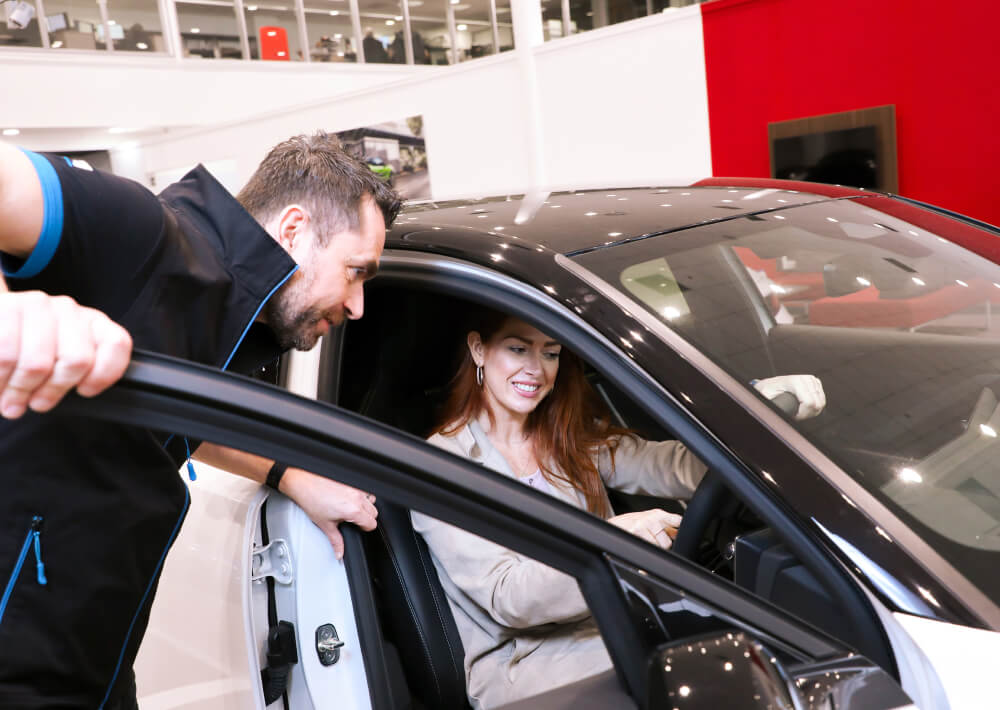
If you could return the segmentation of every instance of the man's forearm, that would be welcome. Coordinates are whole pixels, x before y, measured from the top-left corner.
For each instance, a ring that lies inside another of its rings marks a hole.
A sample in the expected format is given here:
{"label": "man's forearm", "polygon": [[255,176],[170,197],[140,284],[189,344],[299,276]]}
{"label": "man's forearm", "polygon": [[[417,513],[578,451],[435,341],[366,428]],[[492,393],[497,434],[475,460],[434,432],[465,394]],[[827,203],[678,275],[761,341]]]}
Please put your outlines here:
{"label": "man's forearm", "polygon": [[263,484],[273,461],[266,458],[235,449],[207,442],[203,442],[192,455],[196,460]]}

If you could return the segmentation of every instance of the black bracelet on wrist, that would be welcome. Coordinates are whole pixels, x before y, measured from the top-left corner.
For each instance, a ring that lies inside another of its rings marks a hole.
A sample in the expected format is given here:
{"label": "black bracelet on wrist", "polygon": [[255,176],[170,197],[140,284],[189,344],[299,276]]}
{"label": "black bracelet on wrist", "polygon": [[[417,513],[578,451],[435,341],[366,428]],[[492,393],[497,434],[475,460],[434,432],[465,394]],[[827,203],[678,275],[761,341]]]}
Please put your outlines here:
{"label": "black bracelet on wrist", "polygon": [[271,466],[266,476],[265,485],[277,491],[282,477],[287,469],[287,465],[276,461]]}

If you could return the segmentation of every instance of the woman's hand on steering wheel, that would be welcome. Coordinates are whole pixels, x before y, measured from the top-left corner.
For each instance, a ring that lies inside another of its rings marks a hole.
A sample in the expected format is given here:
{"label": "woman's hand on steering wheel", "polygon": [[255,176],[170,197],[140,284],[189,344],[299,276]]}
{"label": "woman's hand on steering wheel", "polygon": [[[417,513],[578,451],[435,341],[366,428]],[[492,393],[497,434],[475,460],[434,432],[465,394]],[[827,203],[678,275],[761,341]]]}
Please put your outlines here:
{"label": "woman's hand on steering wheel", "polygon": [[680,515],[668,512],[661,509],[652,509],[618,515],[609,518],[608,522],[649,542],[663,549],[670,549],[672,543],[682,519]]}

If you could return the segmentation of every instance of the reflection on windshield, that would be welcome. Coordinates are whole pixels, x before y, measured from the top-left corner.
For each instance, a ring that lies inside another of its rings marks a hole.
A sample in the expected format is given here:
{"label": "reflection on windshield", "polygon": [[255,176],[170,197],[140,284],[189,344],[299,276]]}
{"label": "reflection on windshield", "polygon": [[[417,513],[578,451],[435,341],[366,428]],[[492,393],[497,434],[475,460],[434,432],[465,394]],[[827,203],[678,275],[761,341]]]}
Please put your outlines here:
{"label": "reflection on windshield", "polygon": [[872,207],[889,198],[833,200],[758,214],[642,240],[579,257],[579,263],[617,286],[744,383],[767,374],[810,373],[822,379],[828,405],[820,417],[794,424],[867,488],[884,496],[935,532],[960,546],[1000,551],[1000,318],[993,318],[993,306],[1000,303],[1000,267],[915,224],[921,211],[914,209],[913,224]]}

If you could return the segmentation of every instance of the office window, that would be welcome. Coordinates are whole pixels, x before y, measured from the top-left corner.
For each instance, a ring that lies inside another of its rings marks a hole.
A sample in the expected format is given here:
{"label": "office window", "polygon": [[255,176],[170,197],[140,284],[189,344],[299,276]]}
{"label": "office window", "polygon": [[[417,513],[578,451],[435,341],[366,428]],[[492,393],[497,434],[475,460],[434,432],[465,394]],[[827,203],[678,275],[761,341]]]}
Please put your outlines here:
{"label": "office window", "polygon": [[458,55],[459,62],[495,53],[491,19],[488,5],[484,3],[463,2],[454,6]]}
{"label": "office window", "polygon": [[[469,0],[462,0],[453,4],[448,0],[410,0],[411,29],[419,34],[424,48],[425,63],[440,65],[453,63],[451,34],[449,28],[449,14],[454,15],[454,7]],[[420,62],[415,52],[415,61]]]}
{"label": "office window", "polygon": [[304,57],[304,49],[300,45],[298,26],[293,4],[282,5],[272,4],[254,4],[251,0],[244,3],[247,28],[252,58],[273,61],[302,61]]}
{"label": "office window", "polygon": [[[166,47],[163,38],[161,20],[157,0],[108,0],[108,20],[111,39],[115,50],[145,52],[166,52]],[[98,35],[103,41],[103,25],[98,25]]]}
{"label": "office window", "polygon": [[[23,6],[19,6],[12,2],[3,3],[0,7],[0,46],[23,47],[41,47],[40,27],[34,2],[30,1]],[[10,18],[5,23],[4,18]]]}
{"label": "office window", "polygon": [[178,0],[176,4],[182,47],[182,52],[185,57],[199,58],[243,58],[236,13],[233,3],[222,0]]}
{"label": "office window", "polygon": [[50,47],[54,49],[97,49],[97,32],[102,23],[100,9],[96,3],[79,0],[48,0],[45,4],[45,26],[48,32]]}
{"label": "office window", "polygon": [[305,5],[305,15],[311,61],[326,62],[356,62],[356,42],[353,38],[353,32],[349,9],[346,2],[322,2],[331,5],[333,10]]}
{"label": "office window", "polygon": [[514,49],[514,41],[512,19],[510,0],[496,0],[496,11],[500,52],[507,51]]}
{"label": "office window", "polygon": [[399,0],[359,0],[360,21],[362,29],[365,62],[370,64],[389,63],[406,63],[405,46],[403,35],[404,24],[402,7]]}

